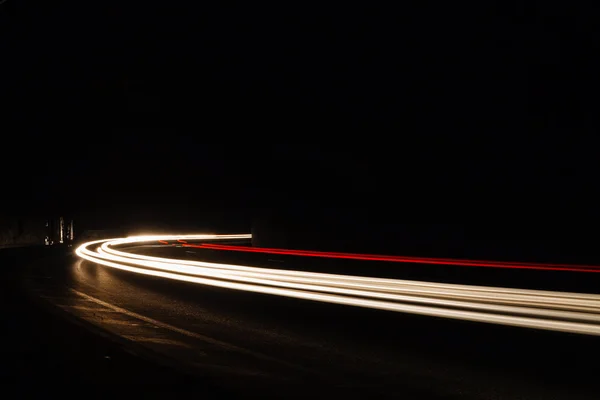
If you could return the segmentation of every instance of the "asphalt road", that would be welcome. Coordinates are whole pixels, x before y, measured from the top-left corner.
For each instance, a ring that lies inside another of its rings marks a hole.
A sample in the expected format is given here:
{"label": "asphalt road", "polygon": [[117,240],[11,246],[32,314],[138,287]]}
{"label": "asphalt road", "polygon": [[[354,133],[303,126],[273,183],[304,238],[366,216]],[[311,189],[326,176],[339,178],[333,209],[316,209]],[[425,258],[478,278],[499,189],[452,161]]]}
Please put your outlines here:
{"label": "asphalt road", "polygon": [[[554,399],[597,399],[600,394],[593,368],[600,356],[600,337],[501,326],[396,313],[229,290],[138,275],[95,264],[73,257],[39,264],[29,272],[28,286],[32,294],[101,330],[110,332],[116,340],[125,341],[141,354],[194,375],[209,377],[215,384],[244,396],[252,394],[285,398],[312,396],[322,397],[329,396],[359,398]],[[172,246],[140,246],[129,250],[143,254],[169,257],[231,262],[251,259],[252,265],[293,268],[310,264],[306,259],[228,253]],[[569,275],[545,272],[550,286],[576,281],[587,287],[592,279],[576,279]],[[314,260],[314,268],[335,268],[339,263],[322,264]],[[533,275],[529,271],[522,282],[531,282]],[[446,277],[451,281],[456,280],[460,274],[452,273]],[[512,271],[512,281],[519,281]],[[420,268],[420,275],[429,270]]]}

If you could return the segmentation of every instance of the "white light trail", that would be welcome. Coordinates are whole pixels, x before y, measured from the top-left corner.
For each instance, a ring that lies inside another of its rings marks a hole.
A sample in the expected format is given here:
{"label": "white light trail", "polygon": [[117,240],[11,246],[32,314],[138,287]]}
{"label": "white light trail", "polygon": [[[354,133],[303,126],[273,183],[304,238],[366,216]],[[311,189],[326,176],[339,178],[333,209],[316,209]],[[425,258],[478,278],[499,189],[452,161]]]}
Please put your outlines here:
{"label": "white light trail", "polygon": [[287,270],[282,270],[239,265],[148,256],[115,249],[116,246],[142,244],[150,242],[183,240],[188,241],[249,239],[252,235],[165,235],[143,236],[93,241],[82,245],[75,251],[79,257],[106,266],[141,274],[225,288],[340,304],[433,316],[533,328],[596,335],[600,335],[600,295],[450,284]]}

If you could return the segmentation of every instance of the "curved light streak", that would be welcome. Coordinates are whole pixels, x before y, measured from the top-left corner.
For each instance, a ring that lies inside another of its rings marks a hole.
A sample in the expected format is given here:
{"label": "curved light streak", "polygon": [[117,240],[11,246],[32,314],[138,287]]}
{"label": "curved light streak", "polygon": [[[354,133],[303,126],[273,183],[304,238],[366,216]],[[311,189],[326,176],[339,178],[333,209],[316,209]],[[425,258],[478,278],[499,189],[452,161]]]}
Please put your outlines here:
{"label": "curved light streak", "polygon": [[264,268],[250,266],[158,257],[136,254],[117,249],[118,246],[148,243],[176,241],[183,243],[190,241],[249,239],[250,235],[164,235],[142,236],[101,240],[85,243],[76,249],[76,254],[83,259],[110,267],[136,273],[224,288],[340,304],[440,317],[567,332],[600,335],[600,295],[465,285],[415,281]]}
{"label": "curved light streak", "polygon": [[384,255],[313,251],[269,248],[262,247],[258,248],[245,246],[227,245],[222,245],[210,243],[203,243],[198,245],[185,243],[183,247],[189,247],[205,249],[283,255],[288,255],[302,257],[312,257],[370,261],[393,262],[397,263],[420,264],[467,267],[482,267],[506,269],[538,270],[553,271],[587,272],[600,273],[600,267],[588,265],[554,264],[548,263],[521,263],[477,260],[461,259],[439,258],[412,257]]}

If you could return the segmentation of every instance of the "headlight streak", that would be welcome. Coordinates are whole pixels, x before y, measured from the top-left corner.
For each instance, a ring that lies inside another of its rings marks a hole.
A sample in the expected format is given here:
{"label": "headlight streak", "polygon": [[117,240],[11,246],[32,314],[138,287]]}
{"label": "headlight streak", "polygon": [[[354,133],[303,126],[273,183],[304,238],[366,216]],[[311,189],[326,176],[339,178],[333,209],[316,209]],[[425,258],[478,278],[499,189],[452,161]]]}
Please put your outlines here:
{"label": "headlight streak", "polygon": [[110,267],[141,274],[225,288],[325,302],[432,316],[576,333],[600,335],[600,295],[489,287],[414,281],[263,268],[248,266],[147,256],[118,250],[113,247],[153,242],[249,239],[251,235],[156,235],[92,241],[77,247],[76,254],[81,258]]}

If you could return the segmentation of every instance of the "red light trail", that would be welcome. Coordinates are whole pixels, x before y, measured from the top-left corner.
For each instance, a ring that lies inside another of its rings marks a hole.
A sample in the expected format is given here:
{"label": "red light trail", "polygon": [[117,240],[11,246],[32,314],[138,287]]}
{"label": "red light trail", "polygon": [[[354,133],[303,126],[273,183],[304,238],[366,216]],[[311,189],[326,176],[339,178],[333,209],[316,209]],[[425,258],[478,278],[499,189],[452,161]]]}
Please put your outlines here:
{"label": "red light trail", "polygon": [[492,261],[459,259],[415,257],[408,257],[384,255],[329,252],[297,250],[266,248],[257,248],[244,246],[205,244],[183,244],[183,247],[191,247],[203,249],[259,253],[311,257],[357,260],[423,264],[474,267],[482,267],[512,269],[543,270],[556,271],[585,272],[600,272],[600,267],[596,266],[560,264],[530,263],[519,263]]}

